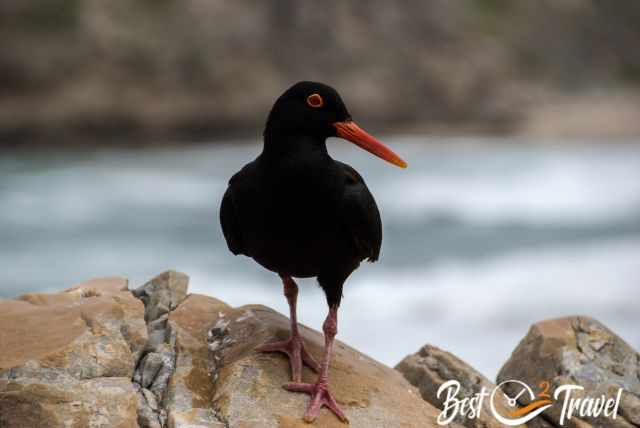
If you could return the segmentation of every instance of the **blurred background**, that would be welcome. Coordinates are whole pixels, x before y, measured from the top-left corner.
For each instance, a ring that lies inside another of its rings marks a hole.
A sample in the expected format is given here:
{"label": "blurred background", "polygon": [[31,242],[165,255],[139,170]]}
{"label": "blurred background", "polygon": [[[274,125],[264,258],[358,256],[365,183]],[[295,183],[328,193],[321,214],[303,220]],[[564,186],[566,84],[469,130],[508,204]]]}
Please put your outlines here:
{"label": "blurred background", "polygon": [[[331,154],[360,170],[381,207],[385,235],[380,262],[363,265],[346,283],[339,338],[391,366],[428,341],[456,354],[492,378],[532,322],[550,317],[582,313],[596,317],[638,349],[640,342],[640,82],[640,2],[629,0],[510,0],[312,1],[99,0],[3,0],[0,11],[0,299],[31,291],[54,291],[96,276],[125,275],[136,286],[169,267],[190,274],[192,291],[211,295],[236,305],[261,302],[287,314],[279,279],[248,259],[229,254],[218,224],[218,207],[229,177],[261,151],[261,129],[271,104],[287,87],[299,80],[318,80],[337,87],[358,122],[409,161],[408,170],[397,169],[339,140],[328,142]],[[326,314],[324,296],[311,280],[303,280],[300,321],[319,329]]]}

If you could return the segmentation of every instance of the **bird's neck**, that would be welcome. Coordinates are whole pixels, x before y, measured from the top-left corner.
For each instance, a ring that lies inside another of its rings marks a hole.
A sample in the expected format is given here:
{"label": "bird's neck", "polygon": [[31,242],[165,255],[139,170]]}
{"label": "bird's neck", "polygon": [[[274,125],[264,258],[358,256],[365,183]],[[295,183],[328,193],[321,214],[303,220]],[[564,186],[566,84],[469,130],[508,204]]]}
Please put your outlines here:
{"label": "bird's neck", "polygon": [[325,160],[330,159],[326,145],[326,138],[315,136],[287,135],[272,135],[265,133],[264,139],[263,156],[268,160],[278,161],[317,160]]}

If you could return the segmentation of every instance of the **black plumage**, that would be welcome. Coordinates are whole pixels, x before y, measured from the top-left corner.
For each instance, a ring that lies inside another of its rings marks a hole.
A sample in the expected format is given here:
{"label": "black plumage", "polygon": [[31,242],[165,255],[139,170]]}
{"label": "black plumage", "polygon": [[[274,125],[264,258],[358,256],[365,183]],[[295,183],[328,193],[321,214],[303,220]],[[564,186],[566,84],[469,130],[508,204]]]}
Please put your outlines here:
{"label": "black plumage", "polygon": [[[245,255],[281,276],[291,315],[291,338],[285,341],[265,344],[258,349],[265,352],[279,351],[289,355],[293,381],[285,387],[292,391],[310,393],[313,397],[305,415],[307,421],[315,420],[322,405],[327,407],[344,421],[346,417],[329,391],[328,370],[333,340],[337,332],[337,312],[341,301],[344,282],[363,260],[375,261],[379,258],[382,239],[381,217],[375,201],[360,174],[347,164],[332,159],[327,151],[326,142],[327,137],[341,137],[398,166],[407,166],[398,156],[357,126],[337,92],[329,86],[312,82],[300,82],[289,89],[276,101],[269,115],[264,133],[263,152],[232,177],[221,203],[220,220],[225,238],[231,253]],[[307,352],[297,327],[296,305],[298,288],[292,277],[316,277],[326,296],[330,311],[324,324],[325,350],[321,365]],[[320,373],[315,384],[301,383],[301,372],[303,363]]]}
{"label": "black plumage", "polygon": [[[327,152],[326,137],[335,136],[335,130],[318,126],[305,131],[303,123],[291,122],[299,131],[291,135],[280,125],[270,129],[274,116],[272,112],[265,131],[264,152],[231,178],[221,206],[220,218],[225,238],[231,252],[248,256],[266,268],[281,275],[296,277],[317,277],[320,285],[325,291],[329,305],[339,305],[344,281],[363,260],[376,261],[379,257],[382,238],[381,218],[376,203],[360,174],[349,165],[332,159]],[[304,82],[294,86],[285,96],[300,94],[300,109],[305,109],[304,100],[309,93],[329,93],[324,99],[332,99],[335,104],[336,115],[331,117],[332,123],[351,119],[336,91],[322,85]],[[281,107],[276,103],[274,110]]]}

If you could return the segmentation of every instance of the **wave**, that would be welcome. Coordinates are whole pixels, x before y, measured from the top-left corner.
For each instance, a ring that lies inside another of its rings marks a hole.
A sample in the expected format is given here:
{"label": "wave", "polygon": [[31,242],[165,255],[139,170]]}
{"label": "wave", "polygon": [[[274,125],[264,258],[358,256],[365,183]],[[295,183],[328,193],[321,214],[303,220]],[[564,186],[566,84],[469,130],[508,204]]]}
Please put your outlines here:
{"label": "wave", "polygon": [[[446,219],[473,224],[513,223],[535,225],[599,224],[640,218],[640,146],[584,147],[563,150],[537,147],[489,147],[470,149],[456,145],[425,148],[407,140],[390,140],[390,144],[409,159],[410,167],[405,170],[394,168],[362,152],[339,143],[330,145],[336,157],[353,165],[362,172],[376,198],[386,220],[403,222]],[[119,210],[166,208],[216,210],[228,178],[244,164],[260,152],[258,146],[195,148],[149,154],[112,152],[87,160],[77,160],[68,165],[62,161],[36,169],[29,176],[10,169],[1,175],[5,186],[0,190],[4,205],[11,208],[0,213],[0,219],[18,224],[38,224],[41,211],[48,211],[51,220],[61,224],[77,222],[94,223],[99,219],[116,215]]]}
{"label": "wave", "polygon": [[640,151],[632,147],[614,149],[607,153],[594,149],[575,153],[536,149],[502,150],[483,152],[461,152],[457,150],[427,151],[417,154],[406,173],[393,175],[393,180],[372,179],[376,194],[387,215],[407,219],[412,219],[448,216],[466,222],[483,224],[516,223],[543,225],[605,223],[640,217]]}
{"label": "wave", "polygon": [[[543,319],[579,314],[595,317],[610,327],[637,348],[640,344],[640,333],[636,327],[640,321],[640,238],[602,242],[592,245],[566,246],[519,252],[472,263],[449,260],[427,268],[391,270],[382,265],[367,265],[356,271],[348,281],[340,314],[340,338],[385,363],[393,366],[402,358],[427,343],[434,344],[456,354],[488,376],[493,377],[532,323]],[[268,274],[258,277],[248,274],[239,275],[229,272],[223,276],[197,270],[193,266],[193,291],[213,295],[236,306],[251,303],[267,304],[285,314],[288,310],[276,276]],[[318,330],[326,314],[324,296],[312,280],[302,280],[300,314],[300,321]]]}
{"label": "wave", "polygon": [[[533,321],[580,312],[597,317],[637,346],[640,298],[640,152],[639,146],[574,147],[568,148],[497,146],[478,148],[442,145],[428,148],[405,141],[390,141],[390,145],[410,161],[408,170],[396,169],[347,144],[331,144],[332,152],[361,171],[378,202],[386,229],[381,262],[363,265],[348,281],[341,313],[340,337],[387,364],[393,364],[428,341],[455,353],[491,377]],[[192,291],[209,294],[233,304],[262,303],[288,313],[278,278],[245,258],[231,256],[227,251],[217,221],[218,203],[229,177],[260,150],[255,146],[203,147],[147,153],[114,152],[94,154],[92,159],[3,160],[0,172],[0,258],[3,262],[0,296],[9,297],[23,292],[62,289],[85,278],[118,274],[128,276],[133,287],[168,267],[182,270],[192,276]],[[325,315],[325,298],[313,281],[304,280],[300,305],[302,322],[319,329]]]}

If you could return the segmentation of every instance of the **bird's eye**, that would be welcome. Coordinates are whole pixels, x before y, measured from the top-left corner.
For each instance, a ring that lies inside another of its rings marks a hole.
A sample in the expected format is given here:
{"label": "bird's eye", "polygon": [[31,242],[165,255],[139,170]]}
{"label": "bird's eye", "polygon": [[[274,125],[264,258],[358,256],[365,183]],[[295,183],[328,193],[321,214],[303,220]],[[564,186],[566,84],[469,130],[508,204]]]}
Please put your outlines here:
{"label": "bird's eye", "polygon": [[307,103],[310,107],[314,108],[318,108],[323,106],[324,102],[323,103],[323,99],[319,94],[315,93],[310,95],[307,98]]}

